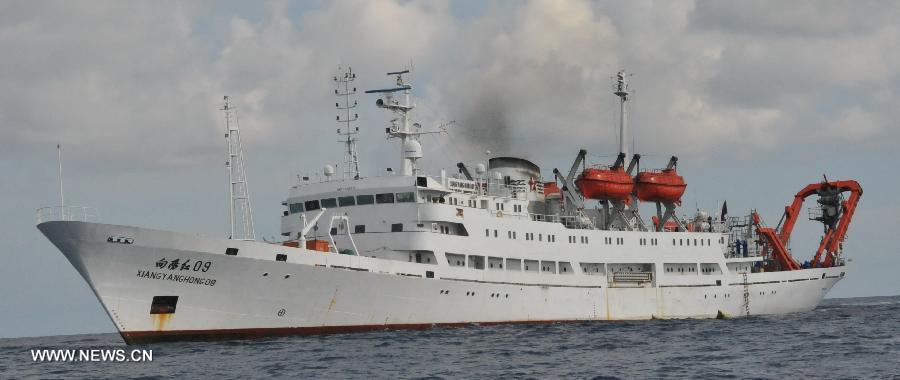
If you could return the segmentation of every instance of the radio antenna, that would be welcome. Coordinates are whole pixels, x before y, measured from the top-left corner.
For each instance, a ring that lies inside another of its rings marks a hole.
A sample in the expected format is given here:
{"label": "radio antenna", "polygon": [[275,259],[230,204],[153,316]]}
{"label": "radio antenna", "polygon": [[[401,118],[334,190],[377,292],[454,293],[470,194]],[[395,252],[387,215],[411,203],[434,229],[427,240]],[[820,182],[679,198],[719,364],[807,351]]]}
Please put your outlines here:
{"label": "radio antenna", "polygon": [[62,220],[66,220],[66,212],[64,198],[62,169],[61,146],[60,144],[57,144],[58,156],[58,182],[60,202],[60,207]]}
{"label": "radio antenna", "polygon": [[336,118],[337,123],[343,126],[337,130],[338,135],[342,135],[343,139],[339,141],[345,145],[345,161],[346,165],[345,174],[348,178],[359,179],[360,175],[358,147],[358,140],[359,128],[350,124],[358,119],[358,114],[354,113],[351,116],[351,110],[356,108],[357,102],[354,98],[351,104],[351,96],[356,94],[356,88],[350,84],[356,79],[356,74],[352,72],[352,67],[348,66],[346,70],[342,70],[341,65],[338,68],[338,75],[334,77],[335,87],[335,95],[344,102],[335,104],[338,111],[344,115],[338,114]]}
{"label": "radio antenna", "polygon": [[620,109],[619,132],[619,152],[624,153],[627,158],[628,156],[628,135],[627,122],[626,103],[629,99],[628,98],[629,93],[626,72],[622,70],[616,74],[616,85],[614,94],[620,98]]}
{"label": "radio antenna", "polygon": [[231,234],[228,238],[238,240],[255,240],[255,234],[253,226],[252,210],[244,165],[244,160],[237,116],[235,108],[231,106],[228,96],[224,96],[224,104],[222,109],[225,119],[225,137],[228,148],[228,156],[226,162],[226,168],[229,178],[229,211]]}

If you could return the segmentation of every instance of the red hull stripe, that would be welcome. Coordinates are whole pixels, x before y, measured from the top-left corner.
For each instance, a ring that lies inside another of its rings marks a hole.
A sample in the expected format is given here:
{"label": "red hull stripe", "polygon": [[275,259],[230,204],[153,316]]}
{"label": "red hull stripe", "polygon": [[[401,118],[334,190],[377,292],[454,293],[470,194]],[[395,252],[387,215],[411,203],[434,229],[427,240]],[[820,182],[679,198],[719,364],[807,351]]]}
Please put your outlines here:
{"label": "red hull stripe", "polygon": [[542,324],[562,322],[578,322],[582,320],[541,320],[533,321],[472,322],[420,324],[355,325],[271,328],[223,329],[197,330],[149,331],[124,331],[120,333],[127,344],[142,344],[155,342],[176,341],[206,341],[259,338],[298,335],[309,335],[332,334],[395,330],[422,330],[437,327],[485,326],[507,324]]}

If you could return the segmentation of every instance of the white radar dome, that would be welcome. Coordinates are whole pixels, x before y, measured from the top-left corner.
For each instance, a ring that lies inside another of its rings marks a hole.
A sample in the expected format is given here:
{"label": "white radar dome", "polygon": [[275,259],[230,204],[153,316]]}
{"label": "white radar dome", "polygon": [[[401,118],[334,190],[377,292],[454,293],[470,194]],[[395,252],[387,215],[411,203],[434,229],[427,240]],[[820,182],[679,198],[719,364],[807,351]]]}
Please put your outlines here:
{"label": "white radar dome", "polygon": [[422,146],[418,141],[412,140],[408,140],[404,143],[403,150],[404,154],[404,158],[411,159],[418,159],[423,157]]}

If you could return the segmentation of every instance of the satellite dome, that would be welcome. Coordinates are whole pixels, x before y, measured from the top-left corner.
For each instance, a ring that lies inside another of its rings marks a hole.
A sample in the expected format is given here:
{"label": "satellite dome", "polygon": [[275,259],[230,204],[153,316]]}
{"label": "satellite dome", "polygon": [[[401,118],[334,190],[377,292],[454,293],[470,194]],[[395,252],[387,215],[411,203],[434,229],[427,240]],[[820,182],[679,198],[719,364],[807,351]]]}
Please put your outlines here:
{"label": "satellite dome", "polygon": [[418,141],[414,140],[408,140],[404,143],[403,150],[404,158],[411,159],[418,159],[423,157],[422,146]]}

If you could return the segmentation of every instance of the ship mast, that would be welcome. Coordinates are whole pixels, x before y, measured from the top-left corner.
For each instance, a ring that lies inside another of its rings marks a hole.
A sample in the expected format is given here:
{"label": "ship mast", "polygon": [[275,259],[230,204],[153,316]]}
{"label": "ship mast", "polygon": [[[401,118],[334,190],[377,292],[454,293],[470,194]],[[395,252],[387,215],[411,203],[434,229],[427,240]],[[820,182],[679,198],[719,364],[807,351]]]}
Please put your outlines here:
{"label": "ship mast", "polygon": [[58,159],[58,181],[60,204],[60,211],[62,220],[66,220],[66,212],[64,196],[63,187],[63,175],[62,168],[61,145],[57,143]]}
{"label": "ship mast", "polygon": [[226,130],[225,135],[228,151],[227,159],[225,164],[229,179],[229,195],[230,239],[241,240],[255,240],[255,234],[253,226],[252,210],[250,200],[244,165],[244,160],[237,116],[235,109],[230,103],[228,96],[224,96],[224,105],[221,109],[224,113]]}
{"label": "ship mast", "polygon": [[[438,130],[428,131],[421,130],[422,126],[417,123],[412,123],[416,130],[411,130],[409,113],[415,106],[410,103],[410,97],[412,86],[404,80],[403,75],[408,74],[409,70],[386,73],[390,76],[396,76],[396,87],[383,89],[365,91],[365,93],[376,93],[384,95],[375,102],[377,107],[387,109],[400,116],[391,121],[391,126],[386,131],[390,138],[400,138],[400,152],[401,166],[400,175],[413,176],[418,170],[416,164],[417,160],[423,157],[422,147],[418,139],[420,135],[446,133],[446,128],[453,123],[452,121],[438,126]],[[401,104],[393,95],[398,92],[403,92],[403,103]]]}
{"label": "ship mast", "polygon": [[343,100],[343,104],[339,103],[335,104],[338,111],[344,113],[343,117],[339,114],[336,118],[337,122],[343,125],[343,128],[338,128],[337,133],[345,138],[338,142],[345,144],[345,163],[346,165],[345,174],[348,178],[359,179],[360,177],[358,146],[358,141],[359,127],[351,127],[351,123],[358,119],[358,114],[351,115],[351,110],[357,106],[357,101],[354,99],[351,105],[351,95],[356,95],[356,87],[351,87],[351,83],[355,80],[356,75],[352,72],[352,68],[348,66],[347,71],[342,71],[339,65],[339,75],[334,77],[335,87],[335,95]]}
{"label": "ship mast", "polygon": [[627,86],[627,81],[625,71],[622,70],[617,73],[616,91],[613,93],[620,98],[619,148],[620,153],[624,153],[627,160],[628,156],[628,146],[627,129],[626,124],[627,120],[626,103],[628,99],[629,92]]}

